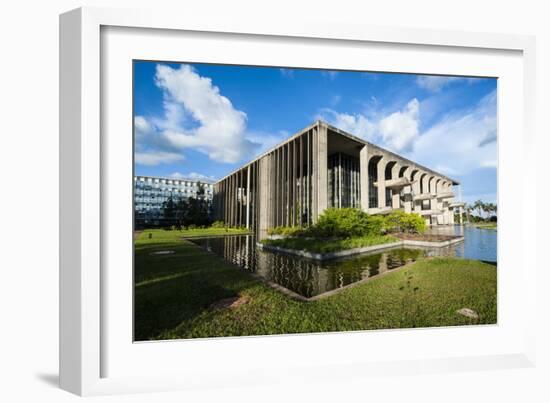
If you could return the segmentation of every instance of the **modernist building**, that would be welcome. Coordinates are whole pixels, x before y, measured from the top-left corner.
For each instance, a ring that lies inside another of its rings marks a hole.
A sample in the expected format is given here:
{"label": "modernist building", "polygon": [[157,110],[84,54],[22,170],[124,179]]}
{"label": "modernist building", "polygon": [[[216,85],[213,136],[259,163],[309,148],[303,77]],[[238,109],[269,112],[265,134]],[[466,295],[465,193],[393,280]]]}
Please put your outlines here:
{"label": "modernist building", "polygon": [[324,122],[318,121],[214,184],[214,215],[232,226],[243,226],[255,229],[261,238],[265,236],[269,228],[280,226],[309,225],[316,222],[318,216],[328,207],[358,207],[371,214],[383,214],[396,210],[415,212],[423,216],[429,225],[445,225],[454,223],[454,208],[461,208],[462,204],[454,201],[453,186],[459,185],[459,182],[431,169],[354,136]]}
{"label": "modernist building", "polygon": [[175,201],[191,197],[195,197],[199,188],[199,182],[204,188],[204,197],[211,201],[213,197],[213,191],[214,183],[206,181],[200,181],[189,179],[181,179],[141,176],[134,176],[134,206],[136,223],[143,224],[158,224],[163,218],[163,203],[167,201],[170,197]]}

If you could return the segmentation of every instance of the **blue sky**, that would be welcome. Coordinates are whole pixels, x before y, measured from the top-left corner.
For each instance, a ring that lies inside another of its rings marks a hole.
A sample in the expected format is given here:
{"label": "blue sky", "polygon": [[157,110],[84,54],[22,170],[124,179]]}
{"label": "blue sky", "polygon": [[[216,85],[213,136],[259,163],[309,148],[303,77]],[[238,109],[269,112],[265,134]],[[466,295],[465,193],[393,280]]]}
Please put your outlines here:
{"label": "blue sky", "polygon": [[479,198],[487,202],[496,202],[496,168],[497,160],[496,79],[380,73],[294,69],[198,64],[183,64],[136,61],[134,67],[135,174],[140,175],[218,179],[320,118],[342,129],[461,181],[463,198],[467,203]]}

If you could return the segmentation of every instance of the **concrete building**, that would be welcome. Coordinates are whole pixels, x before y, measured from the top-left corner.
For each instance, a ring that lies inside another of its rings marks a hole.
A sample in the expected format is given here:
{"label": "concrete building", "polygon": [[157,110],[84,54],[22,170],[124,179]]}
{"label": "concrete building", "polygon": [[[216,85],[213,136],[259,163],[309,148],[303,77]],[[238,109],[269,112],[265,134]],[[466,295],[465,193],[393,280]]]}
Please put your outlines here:
{"label": "concrete building", "polygon": [[454,201],[453,187],[460,183],[444,175],[359,138],[321,121],[317,121],[259,157],[223,178],[214,185],[214,216],[232,226],[242,226],[254,229],[262,239],[269,228],[280,226],[309,225],[315,223],[318,217],[328,207],[358,207],[371,214],[384,214],[396,210],[419,213],[429,225],[446,225],[454,223],[454,209],[462,209],[462,203]]}
{"label": "concrete building", "polygon": [[214,184],[208,181],[179,178],[169,178],[145,176],[134,176],[134,206],[136,225],[142,225],[153,224],[157,225],[164,219],[163,212],[163,203],[167,201],[170,197],[175,201],[182,199],[186,199],[197,194],[199,182],[204,188],[204,198],[211,201],[213,198],[213,190]]}

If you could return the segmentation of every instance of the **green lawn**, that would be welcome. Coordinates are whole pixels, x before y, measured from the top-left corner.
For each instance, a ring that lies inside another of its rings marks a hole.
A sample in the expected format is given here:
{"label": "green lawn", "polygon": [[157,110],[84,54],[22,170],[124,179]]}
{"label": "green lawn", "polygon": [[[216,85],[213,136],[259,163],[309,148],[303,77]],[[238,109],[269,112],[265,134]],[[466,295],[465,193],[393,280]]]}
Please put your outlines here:
{"label": "green lawn", "polygon": [[248,229],[234,228],[196,228],[198,229],[178,230],[148,229],[143,231],[140,236],[140,240],[147,237],[151,234],[153,242],[168,240],[174,240],[180,237],[190,238],[197,237],[213,236],[236,235],[252,233]]}
{"label": "green lawn", "polygon": [[[135,340],[295,333],[459,325],[496,322],[496,267],[482,262],[449,258],[437,258],[421,260],[407,267],[345,290],[332,296],[312,302],[300,302],[289,298],[257,281],[245,272],[189,242],[179,238],[178,231],[153,231],[153,238],[149,239],[145,230],[136,241],[135,276]],[[247,303],[236,308],[214,309],[210,306],[217,301],[233,296],[242,296],[248,299]],[[459,315],[455,312],[464,306],[479,312],[480,318],[475,321]],[[155,251],[168,249],[176,252],[168,255],[150,255]]]}
{"label": "green lawn", "polygon": [[261,242],[265,244],[290,249],[299,250],[316,253],[329,253],[344,250],[395,242],[399,241],[399,239],[388,235],[380,235],[374,236],[355,237],[343,239],[326,240],[311,238],[291,237],[279,239],[266,239]]}

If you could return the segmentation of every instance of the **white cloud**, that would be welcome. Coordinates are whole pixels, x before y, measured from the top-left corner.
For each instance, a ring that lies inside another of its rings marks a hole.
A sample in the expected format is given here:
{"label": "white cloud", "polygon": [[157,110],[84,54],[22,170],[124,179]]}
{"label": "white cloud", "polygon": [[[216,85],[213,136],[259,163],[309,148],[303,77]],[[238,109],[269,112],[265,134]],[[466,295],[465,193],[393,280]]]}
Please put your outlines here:
{"label": "white cloud", "polygon": [[419,87],[427,90],[431,92],[439,92],[440,90],[454,82],[461,81],[465,81],[469,83],[475,82],[476,78],[462,77],[435,76],[426,75],[418,76],[416,82]]}
{"label": "white cloud", "polygon": [[164,65],[157,65],[156,78],[156,85],[163,90],[165,115],[159,125],[163,130],[163,135],[171,145],[178,149],[192,148],[208,155],[210,159],[219,162],[234,163],[239,161],[249,154],[255,146],[245,138],[246,124],[247,117],[245,113],[234,108],[230,100],[221,94],[218,87],[214,86],[210,78],[200,76],[191,66],[182,65],[177,69]]}
{"label": "white cloud", "polygon": [[338,112],[331,109],[323,109],[317,117],[327,121],[335,126],[383,147],[392,150],[439,172],[452,176],[464,175],[478,168],[493,168],[497,166],[496,153],[497,130],[496,123],[496,90],[479,100],[477,105],[469,110],[451,113],[438,120],[425,131],[420,132],[420,124],[423,108],[415,97],[401,110],[389,113],[380,111],[375,104],[363,114],[354,114]]}
{"label": "white cloud", "polygon": [[451,114],[440,120],[419,136],[415,142],[412,151],[406,156],[429,167],[442,167],[450,174],[463,175],[481,167],[496,167],[496,141],[482,142],[489,136],[496,136],[496,91],[492,91],[482,99],[473,109],[460,113]]}
{"label": "white cloud", "polygon": [[152,132],[153,134],[154,129],[150,123],[142,116],[136,116],[134,119],[134,124],[136,141],[142,141],[148,137]]}
{"label": "white cloud", "polygon": [[317,119],[326,120],[336,127],[369,141],[375,141],[374,137],[377,129],[375,123],[362,114],[356,114],[340,113],[330,109],[324,108],[317,117]]}
{"label": "white cloud", "polygon": [[[369,114],[370,118],[365,114],[357,113],[352,114],[338,112],[328,108],[322,109],[317,118],[326,121],[343,130],[371,142],[379,144],[383,147],[399,152],[410,151],[415,140],[419,134],[419,111],[420,107],[417,99],[413,98],[405,107],[402,111],[398,111],[385,116],[379,111],[371,110]],[[377,108],[375,104],[371,109]]]}
{"label": "white cloud", "polygon": [[187,179],[207,181],[212,181],[216,178],[212,176],[208,176],[200,173],[195,172],[191,172],[187,174],[183,174],[178,172],[175,172],[170,175],[171,178],[178,179]]}
{"label": "white cloud", "polygon": [[395,112],[381,120],[379,124],[379,128],[383,142],[386,146],[392,150],[400,152],[411,151],[413,144],[419,135],[419,101],[414,97],[406,106],[404,110]]}
{"label": "white cloud", "polygon": [[135,163],[142,165],[153,166],[165,163],[171,163],[183,161],[185,159],[183,154],[179,153],[168,152],[162,151],[148,151],[144,152],[136,152],[134,157]]}

